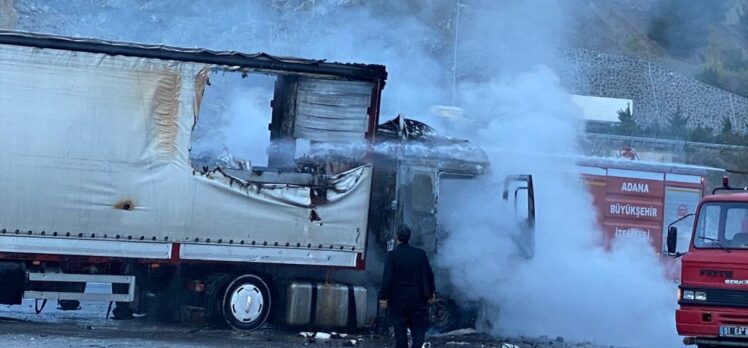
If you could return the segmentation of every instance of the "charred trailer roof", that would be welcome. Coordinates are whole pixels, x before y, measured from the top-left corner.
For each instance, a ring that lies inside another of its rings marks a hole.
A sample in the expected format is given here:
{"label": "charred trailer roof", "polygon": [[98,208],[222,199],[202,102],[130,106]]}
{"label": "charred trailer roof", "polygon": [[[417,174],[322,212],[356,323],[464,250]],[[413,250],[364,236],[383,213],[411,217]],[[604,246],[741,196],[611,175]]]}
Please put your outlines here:
{"label": "charred trailer roof", "polygon": [[410,164],[436,168],[440,173],[448,175],[465,176],[469,177],[484,174],[489,170],[490,164],[488,157],[483,149],[471,143],[467,140],[452,138],[441,135],[429,125],[419,121],[402,117],[397,117],[389,121],[379,125],[377,131],[377,144],[375,151],[386,157],[406,162]]}
{"label": "charred trailer roof", "polygon": [[45,49],[55,49],[105,54],[115,56],[126,56],[200,63],[279,74],[290,73],[320,75],[336,78],[377,82],[382,88],[387,77],[387,71],[384,65],[328,62],[324,60],[318,60],[289,57],[275,56],[263,52],[251,54],[233,51],[217,51],[200,48],[183,48],[164,45],[156,45],[111,41],[87,38],[76,38],[26,32],[0,30],[0,44],[34,47]]}
{"label": "charred trailer roof", "polygon": [[388,74],[384,65],[328,62],[320,60],[275,56],[265,53],[245,53],[233,51],[217,51],[200,48],[183,48],[170,46],[120,42],[86,38],[76,38],[24,32],[0,30],[0,45],[11,45],[35,48],[106,55],[114,57],[126,57],[205,65],[209,71],[227,71],[241,73],[243,77],[248,73],[259,73],[277,76],[275,94],[271,103],[273,111],[269,130],[273,147],[270,151],[270,165],[275,166],[288,165],[292,160],[289,144],[300,138],[319,142],[342,143],[373,142],[377,133],[382,91]]}

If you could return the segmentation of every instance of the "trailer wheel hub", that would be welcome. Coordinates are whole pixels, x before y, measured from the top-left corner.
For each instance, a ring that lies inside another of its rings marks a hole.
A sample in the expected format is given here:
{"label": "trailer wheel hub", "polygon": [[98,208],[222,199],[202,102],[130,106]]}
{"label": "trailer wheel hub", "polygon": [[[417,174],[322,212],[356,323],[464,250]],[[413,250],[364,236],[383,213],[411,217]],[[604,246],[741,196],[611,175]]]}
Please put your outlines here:
{"label": "trailer wheel hub", "polygon": [[259,288],[252,284],[243,284],[239,286],[232,292],[230,301],[231,307],[231,314],[237,321],[244,322],[250,322],[256,320],[261,316],[264,305],[264,300],[261,292]]}

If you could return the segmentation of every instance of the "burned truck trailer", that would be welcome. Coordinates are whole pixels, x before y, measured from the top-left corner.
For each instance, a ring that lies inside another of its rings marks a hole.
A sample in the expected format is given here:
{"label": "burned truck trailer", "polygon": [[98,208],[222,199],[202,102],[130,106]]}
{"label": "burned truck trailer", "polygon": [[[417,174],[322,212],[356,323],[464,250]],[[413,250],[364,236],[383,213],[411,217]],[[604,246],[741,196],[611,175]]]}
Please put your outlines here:
{"label": "burned truck trailer", "polygon": [[[396,226],[405,222],[415,228],[414,242],[434,252],[439,178],[444,175],[471,178],[485,173],[488,164],[484,153],[466,142],[441,137],[421,123],[401,117],[379,125],[380,96],[387,76],[385,66],[339,63],[272,56],[134,44],[4,31],[0,33],[0,196],[0,304],[19,304],[25,299],[60,301],[61,307],[77,307],[77,300],[116,301],[115,316],[152,312],[174,318],[197,313],[242,330],[255,330],[269,319],[290,325],[361,328],[371,323],[376,315],[376,283],[382,266],[371,259],[385,251]],[[258,74],[274,77],[267,167],[238,161],[227,163],[191,158],[191,139],[211,77],[216,72],[251,78]],[[299,155],[295,145],[301,140],[322,151]],[[111,284],[111,292],[90,293],[86,287],[92,283]],[[446,146],[457,151],[438,151]]]}

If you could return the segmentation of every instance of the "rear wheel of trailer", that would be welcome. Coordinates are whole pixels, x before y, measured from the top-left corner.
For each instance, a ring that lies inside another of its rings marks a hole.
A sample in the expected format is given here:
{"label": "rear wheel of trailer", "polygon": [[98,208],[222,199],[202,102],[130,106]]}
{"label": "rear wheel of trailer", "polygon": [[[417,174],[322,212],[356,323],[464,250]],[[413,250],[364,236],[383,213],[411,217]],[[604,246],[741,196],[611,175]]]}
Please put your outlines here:
{"label": "rear wheel of trailer", "polygon": [[268,319],[272,303],[271,292],[269,286],[263,279],[258,276],[250,274],[246,274],[237,277],[229,284],[220,299],[222,317],[228,325],[235,329],[242,330],[255,330],[264,324]]}

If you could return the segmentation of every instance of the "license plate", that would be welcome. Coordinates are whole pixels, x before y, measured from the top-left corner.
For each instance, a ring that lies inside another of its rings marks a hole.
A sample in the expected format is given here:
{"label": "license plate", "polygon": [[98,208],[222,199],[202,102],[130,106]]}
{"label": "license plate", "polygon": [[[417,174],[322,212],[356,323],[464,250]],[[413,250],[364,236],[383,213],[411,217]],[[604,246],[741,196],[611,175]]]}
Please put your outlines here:
{"label": "license plate", "polygon": [[720,326],[720,336],[725,337],[748,337],[748,327],[736,326]]}

